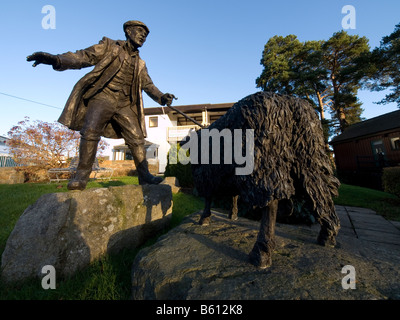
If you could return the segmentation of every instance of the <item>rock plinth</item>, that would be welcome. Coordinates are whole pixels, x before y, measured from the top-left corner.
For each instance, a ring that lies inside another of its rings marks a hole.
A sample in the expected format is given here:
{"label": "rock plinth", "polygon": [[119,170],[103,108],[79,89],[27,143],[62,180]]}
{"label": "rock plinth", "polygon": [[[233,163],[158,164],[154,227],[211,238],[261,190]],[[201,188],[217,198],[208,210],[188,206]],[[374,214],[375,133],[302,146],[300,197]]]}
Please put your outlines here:
{"label": "rock plinth", "polygon": [[[192,214],[185,219],[182,224],[161,237],[154,245],[141,250],[136,257],[132,267],[132,299],[139,299],[233,300],[296,299],[336,299],[340,300],[377,299],[400,299],[400,245],[377,245],[373,242],[361,240],[350,234],[340,233],[337,239],[338,245],[334,248],[319,246],[316,241],[320,225],[308,226],[276,224],[276,248],[272,260],[272,266],[263,270],[258,269],[249,263],[248,256],[256,239],[260,223],[242,218],[236,221],[229,220],[226,215],[213,211],[212,223],[208,226],[197,225],[201,213]],[[356,288],[352,289],[345,285],[346,289],[342,286],[342,282],[349,283],[350,276],[348,265],[353,266],[355,271]]]}
{"label": "rock plinth", "polygon": [[48,265],[54,266],[58,275],[68,276],[85,267],[91,262],[108,253],[114,253],[124,248],[135,248],[168,225],[171,217],[172,209],[172,193],[169,185],[130,185],[126,186],[92,189],[72,192],[47,194],[38,199],[36,203],[28,207],[17,222],[7,241],[6,247],[3,253],[1,267],[3,279],[8,282],[21,280],[36,276],[43,277],[41,271],[43,266]]}
{"label": "rock plinth", "polygon": [[181,189],[180,186],[178,179],[175,177],[165,177],[163,181],[160,183],[163,184],[170,185],[173,193],[178,193],[180,190]]}

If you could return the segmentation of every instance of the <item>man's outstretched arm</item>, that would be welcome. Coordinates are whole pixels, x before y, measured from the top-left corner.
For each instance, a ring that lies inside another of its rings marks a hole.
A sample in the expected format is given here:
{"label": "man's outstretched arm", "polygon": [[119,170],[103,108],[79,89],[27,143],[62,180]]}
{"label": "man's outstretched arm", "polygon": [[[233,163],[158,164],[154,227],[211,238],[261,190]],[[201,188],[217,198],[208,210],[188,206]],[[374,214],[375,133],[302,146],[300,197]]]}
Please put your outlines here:
{"label": "man's outstretched arm", "polygon": [[104,37],[99,43],[88,48],[74,52],[69,52],[62,54],[58,55],[54,55],[49,53],[43,52],[36,52],[31,55],[27,57],[27,61],[34,61],[33,68],[40,64],[52,65],[54,70],[61,71],[69,69],[79,69],[95,65],[101,60],[108,51],[112,43],[108,38]]}
{"label": "man's outstretched arm", "polygon": [[28,62],[33,61],[34,61],[33,65],[31,66],[35,67],[40,64],[52,65],[54,69],[58,69],[56,68],[60,66],[60,61],[57,55],[53,55],[49,53],[43,52],[36,52],[26,58]]}

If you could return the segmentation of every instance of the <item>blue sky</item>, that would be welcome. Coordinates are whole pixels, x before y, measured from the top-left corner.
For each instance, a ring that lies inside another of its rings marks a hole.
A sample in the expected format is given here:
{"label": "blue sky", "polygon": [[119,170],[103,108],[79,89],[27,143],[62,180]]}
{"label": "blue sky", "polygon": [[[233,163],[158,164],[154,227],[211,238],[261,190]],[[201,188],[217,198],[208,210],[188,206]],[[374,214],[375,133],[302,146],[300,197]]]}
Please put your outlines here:
{"label": "blue sky", "polygon": [[[347,32],[369,38],[371,48],[377,47],[383,36],[389,35],[400,21],[400,0],[363,1],[289,0],[274,1],[264,0],[229,1],[225,0],[198,1],[186,0],[140,0],[86,1],[64,0],[28,1],[1,1],[0,10],[1,49],[0,54],[0,92],[50,105],[54,108],[20,100],[0,94],[0,135],[6,135],[9,129],[27,116],[34,120],[53,121],[57,120],[74,84],[92,68],[56,72],[49,66],[40,65],[34,69],[25,57],[36,51],[44,51],[56,54],[85,48],[96,43],[104,36],[114,39],[124,39],[122,24],[128,20],[140,20],[148,25],[150,32],[146,42],[140,51],[141,57],[146,61],[150,76],[161,91],[175,94],[179,98],[174,105],[235,102],[259,90],[255,85],[255,80],[263,70],[260,61],[263,48],[270,36],[296,34],[300,41],[328,39],[333,33],[342,29],[342,6],[353,5],[356,10],[356,29]],[[382,99],[385,94],[365,91],[358,94],[365,110],[363,115],[366,119],[398,109],[395,104],[377,105],[372,103]],[[53,5],[56,11],[56,29],[42,29],[42,20],[45,16],[41,8],[46,5]],[[158,105],[145,95],[145,108]]]}

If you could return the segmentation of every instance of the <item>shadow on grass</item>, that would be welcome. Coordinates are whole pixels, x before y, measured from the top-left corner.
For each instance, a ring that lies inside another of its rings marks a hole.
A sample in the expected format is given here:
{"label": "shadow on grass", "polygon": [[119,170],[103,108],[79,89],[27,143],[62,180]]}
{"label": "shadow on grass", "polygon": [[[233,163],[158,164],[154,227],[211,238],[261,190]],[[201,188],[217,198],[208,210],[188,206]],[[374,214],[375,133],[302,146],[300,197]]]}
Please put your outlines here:
{"label": "shadow on grass", "polygon": [[118,180],[119,181],[110,181],[112,180],[105,182],[98,182],[98,183],[100,186],[105,188],[113,186],[123,186],[127,184],[123,182]]}
{"label": "shadow on grass", "polygon": [[110,180],[93,180],[89,181],[87,188],[99,188],[97,187],[105,188],[117,186],[132,185],[138,185],[138,177],[136,176],[125,176],[121,177],[117,177]]}

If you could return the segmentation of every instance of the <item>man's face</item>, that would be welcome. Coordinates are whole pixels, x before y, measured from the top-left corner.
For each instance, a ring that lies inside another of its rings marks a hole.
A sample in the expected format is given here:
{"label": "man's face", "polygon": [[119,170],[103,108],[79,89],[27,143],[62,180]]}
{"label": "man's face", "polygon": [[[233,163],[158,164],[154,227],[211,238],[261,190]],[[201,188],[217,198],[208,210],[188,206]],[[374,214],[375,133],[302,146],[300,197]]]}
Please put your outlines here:
{"label": "man's face", "polygon": [[142,46],[146,40],[148,34],[144,27],[138,26],[133,26],[126,29],[126,33],[128,38],[132,43],[137,48]]}

